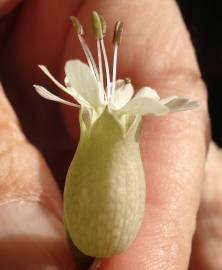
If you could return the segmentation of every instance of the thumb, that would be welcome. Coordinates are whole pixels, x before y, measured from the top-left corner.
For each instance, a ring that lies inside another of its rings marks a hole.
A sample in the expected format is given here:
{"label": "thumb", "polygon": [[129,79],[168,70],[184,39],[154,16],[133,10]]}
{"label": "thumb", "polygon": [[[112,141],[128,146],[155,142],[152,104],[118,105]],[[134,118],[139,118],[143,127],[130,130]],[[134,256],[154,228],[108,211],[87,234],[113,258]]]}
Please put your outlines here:
{"label": "thumb", "polygon": [[1,269],[16,269],[20,270],[45,269],[54,267],[49,269],[67,269],[71,264],[71,260],[63,228],[62,219],[62,209],[61,196],[52,176],[44,160],[41,155],[26,139],[19,127],[18,121],[0,85],[0,218],[1,222],[0,227],[0,263]]}

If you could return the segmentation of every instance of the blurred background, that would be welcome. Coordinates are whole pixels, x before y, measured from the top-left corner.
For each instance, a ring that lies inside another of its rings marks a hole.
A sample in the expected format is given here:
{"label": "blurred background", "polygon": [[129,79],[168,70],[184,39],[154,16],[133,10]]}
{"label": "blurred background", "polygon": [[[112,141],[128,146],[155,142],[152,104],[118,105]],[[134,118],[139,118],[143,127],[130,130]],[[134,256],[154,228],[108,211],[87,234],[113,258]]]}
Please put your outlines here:
{"label": "blurred background", "polygon": [[206,82],[208,88],[209,98],[209,106],[212,123],[212,131],[213,139],[222,147],[222,71],[222,18],[220,5],[220,1],[198,0],[177,0],[182,12],[193,42],[196,52],[204,81]]}

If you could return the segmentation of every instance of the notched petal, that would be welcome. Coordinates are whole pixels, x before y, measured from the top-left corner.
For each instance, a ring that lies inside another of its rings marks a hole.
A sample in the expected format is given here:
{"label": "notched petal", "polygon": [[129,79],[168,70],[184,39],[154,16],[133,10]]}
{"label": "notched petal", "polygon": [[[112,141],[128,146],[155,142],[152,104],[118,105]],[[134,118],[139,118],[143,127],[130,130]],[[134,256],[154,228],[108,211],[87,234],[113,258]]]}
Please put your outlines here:
{"label": "notched petal", "polygon": [[159,99],[160,101],[160,98],[156,91],[153,89],[149,87],[144,87],[140,89],[137,93],[134,98],[143,98],[141,97],[147,98],[154,99],[158,101]]}
{"label": "notched petal", "polygon": [[174,95],[172,96],[171,96],[164,98],[160,100],[160,103],[165,105],[173,100],[178,98],[179,97]]}
{"label": "notched petal", "polygon": [[55,79],[55,78],[50,72],[44,65],[39,65],[39,68],[52,80],[55,84],[56,85],[62,90],[68,94],[70,94],[67,90],[65,86],[63,86],[60,82]]}
{"label": "notched petal", "polygon": [[189,99],[177,97],[169,97],[167,102],[165,102],[165,106],[167,106],[169,108],[170,112],[174,112],[181,111],[190,110],[195,108],[199,106],[199,103],[196,101],[190,101]]}
{"label": "notched petal", "polygon": [[65,83],[66,87],[62,85],[59,81],[57,81],[45,66],[41,65],[39,65],[39,68],[54,82],[56,86],[57,86],[66,93],[73,97],[79,104],[82,104],[86,106],[90,107],[89,103],[82,98],[74,88],[71,88],[71,86],[69,82],[67,76],[65,79]]}
{"label": "notched petal", "polygon": [[133,87],[131,83],[125,83],[125,81],[123,80],[118,80],[116,83],[116,89],[111,99],[111,107],[112,109],[117,110],[121,108],[127,104],[132,97],[134,92],[134,91]]}
{"label": "notched petal", "polygon": [[67,105],[80,108],[81,107],[77,104],[72,103],[61,98],[53,94],[43,87],[38,85],[34,85],[34,87],[38,94],[46,99],[53,101],[54,101]]}
{"label": "notched petal", "polygon": [[120,110],[119,111],[133,114],[142,115],[164,115],[168,113],[169,111],[168,107],[162,104],[158,101],[154,99],[145,97],[138,97],[133,99],[130,102]]}
{"label": "notched petal", "polygon": [[82,62],[78,60],[69,60],[65,65],[66,81],[71,87],[72,88],[76,89],[76,90],[80,96],[95,108],[101,105],[102,102],[100,93],[98,92],[102,90],[98,88],[98,84],[93,75],[90,69],[87,65]]}

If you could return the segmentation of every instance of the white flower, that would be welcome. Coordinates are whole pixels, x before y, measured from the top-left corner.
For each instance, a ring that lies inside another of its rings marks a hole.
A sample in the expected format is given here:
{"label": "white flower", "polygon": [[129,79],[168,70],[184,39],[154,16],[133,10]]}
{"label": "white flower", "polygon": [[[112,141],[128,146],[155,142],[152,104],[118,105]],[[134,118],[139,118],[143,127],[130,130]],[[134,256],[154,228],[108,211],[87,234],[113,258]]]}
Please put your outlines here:
{"label": "white flower", "polygon": [[[39,94],[47,99],[80,108],[80,120],[81,132],[80,141],[76,152],[67,174],[64,193],[64,223],[70,238],[81,251],[87,255],[99,258],[108,257],[119,253],[128,247],[135,237],[143,218],[146,192],[144,174],[138,140],[142,115],[164,115],[170,112],[182,111],[192,109],[198,106],[197,102],[175,96],[161,99],[155,90],[149,87],[144,87],[135,94],[130,79],[116,80],[117,55],[122,31],[122,23],[117,21],[114,34],[114,49],[112,81],[110,79],[110,72],[103,38],[106,28],[105,20],[97,12],[92,13],[94,32],[96,37],[98,53],[98,68],[84,39],[84,32],[82,26],[76,18],[72,19],[88,62],[88,66],[79,60],[70,60],[65,65],[65,85],[63,85],[54,78],[44,65],[39,66],[46,75],[63,91],[72,97],[76,103],[65,100],[53,94],[41,86],[35,85],[35,89]],[[103,61],[105,66],[106,82],[106,87],[104,86]]]}
{"label": "white flower", "polygon": [[125,113],[139,115],[164,115],[170,112],[182,111],[189,110],[198,106],[198,102],[194,101],[190,101],[187,99],[176,96],[172,96],[162,99],[159,96],[155,90],[149,87],[144,87],[137,92],[133,98],[134,89],[130,81],[124,80],[119,80],[115,82],[116,87],[107,99],[107,93],[102,86],[99,78],[95,78],[92,71],[89,66],[78,60],[69,60],[65,66],[65,71],[66,75],[65,80],[65,86],[59,83],[52,75],[45,66],[39,66],[46,75],[62,90],[74,98],[79,104],[73,103],[60,98],[50,92],[43,87],[35,84],[35,88],[38,93],[45,98],[53,101],[57,101],[64,104],[76,107],[84,106],[84,107],[102,112],[107,105],[111,113],[119,112],[123,114]]}
{"label": "white flower", "polygon": [[[129,114],[141,116],[148,115],[165,115],[171,112],[183,111],[192,109],[198,107],[198,102],[176,96],[171,96],[161,99],[155,90],[147,86],[142,88],[134,95],[134,89],[129,79],[116,81],[117,57],[120,36],[122,29],[122,23],[117,22],[115,31],[114,42],[114,46],[113,74],[112,83],[110,80],[110,74],[104,42],[102,37],[97,38],[99,70],[97,67],[90,51],[84,39],[84,35],[82,31],[82,27],[75,18],[73,20],[77,29],[79,39],[85,53],[88,62],[88,66],[79,60],[70,60],[65,63],[65,86],[56,80],[45,66],[39,65],[42,71],[62,90],[73,98],[77,103],[67,101],[51,93],[43,87],[38,85],[34,85],[37,92],[43,97],[47,99],[75,107],[81,107],[89,111],[90,115],[94,111],[94,120],[107,108],[112,115],[118,118],[125,114]],[[107,85],[105,89],[103,79],[102,55],[103,55],[105,67]],[[96,36],[100,34],[96,32]]]}

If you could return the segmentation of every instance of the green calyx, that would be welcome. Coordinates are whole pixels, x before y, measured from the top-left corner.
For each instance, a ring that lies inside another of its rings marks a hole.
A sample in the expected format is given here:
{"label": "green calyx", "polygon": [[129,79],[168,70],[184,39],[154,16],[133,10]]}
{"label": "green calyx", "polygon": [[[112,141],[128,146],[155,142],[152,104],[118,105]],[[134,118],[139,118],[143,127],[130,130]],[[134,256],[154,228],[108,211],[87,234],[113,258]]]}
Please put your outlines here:
{"label": "green calyx", "polygon": [[81,136],[90,136],[91,132],[92,132],[97,129],[98,125],[100,125],[100,123],[103,123],[103,126],[107,126],[106,134],[111,130],[113,131],[112,136],[113,138],[115,132],[118,132],[118,136],[120,136],[124,138],[128,136],[134,132],[134,130],[137,130],[135,139],[137,140],[139,135],[140,125],[141,121],[141,117],[131,114],[124,114],[120,115],[109,111],[109,108],[107,107],[102,111],[100,113],[96,112],[93,110],[86,108],[83,107],[80,112],[80,118]]}
{"label": "green calyx", "polygon": [[81,131],[81,137],[78,148],[71,164],[67,175],[64,196],[64,215],[65,225],[71,239],[78,248],[87,255],[99,258],[111,256],[119,253],[129,246],[135,237],[141,223],[143,216],[145,201],[145,180],[138,142],[136,138],[140,121],[134,121],[131,127],[125,135],[121,125],[106,108],[92,125],[90,131],[84,127]]}

